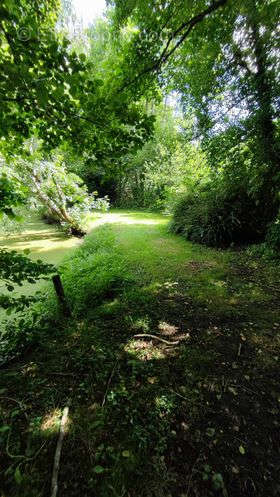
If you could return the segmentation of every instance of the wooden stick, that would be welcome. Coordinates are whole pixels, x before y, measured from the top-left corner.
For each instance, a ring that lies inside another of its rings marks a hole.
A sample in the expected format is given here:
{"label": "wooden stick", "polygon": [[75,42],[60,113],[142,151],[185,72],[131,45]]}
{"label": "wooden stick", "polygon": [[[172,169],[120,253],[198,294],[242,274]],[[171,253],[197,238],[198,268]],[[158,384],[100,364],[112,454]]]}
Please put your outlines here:
{"label": "wooden stick", "polygon": [[64,291],[60,275],[57,274],[52,277],[52,280],[54,285],[55,291],[62,308],[63,313],[66,317],[70,317],[71,316],[71,312],[69,308],[66,300]]}
{"label": "wooden stick", "polygon": [[45,374],[52,375],[68,376],[75,376],[75,374],[73,373],[68,372],[70,373],[68,373],[64,372],[66,373],[60,372],[48,372]]}
{"label": "wooden stick", "polygon": [[62,446],[63,440],[65,433],[65,429],[66,423],[68,418],[69,408],[70,407],[66,406],[63,411],[62,417],[61,419],[60,430],[58,439],[56,449],[54,460],[53,470],[51,486],[51,497],[55,497],[57,496],[58,484],[58,476],[60,460]]}
{"label": "wooden stick", "polygon": [[137,334],[132,337],[133,338],[150,338],[155,339],[159,341],[168,345],[175,345],[179,344],[179,341],[170,342],[155,335],[147,334]]}
{"label": "wooden stick", "polygon": [[109,388],[110,385],[113,378],[114,373],[118,363],[118,359],[115,363],[109,378],[107,383],[105,392],[101,406],[103,407],[105,404]]}

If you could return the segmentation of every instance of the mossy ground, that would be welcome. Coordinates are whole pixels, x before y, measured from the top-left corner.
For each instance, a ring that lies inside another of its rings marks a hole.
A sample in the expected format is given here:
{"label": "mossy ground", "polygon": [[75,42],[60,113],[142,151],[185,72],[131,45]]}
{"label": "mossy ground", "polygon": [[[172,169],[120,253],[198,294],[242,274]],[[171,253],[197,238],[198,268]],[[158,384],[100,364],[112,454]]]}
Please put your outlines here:
{"label": "mossy ground", "polygon": [[[114,211],[99,218],[86,241],[88,246],[107,231],[112,241],[112,264],[116,270],[116,254],[123,259],[126,273],[123,284],[113,284],[103,292],[100,301],[93,296],[86,309],[66,321],[54,315],[48,332],[42,335],[36,348],[1,371],[0,393],[2,426],[0,430],[1,452],[1,497],[49,497],[52,468],[61,412],[65,405],[70,405],[70,414],[62,452],[59,477],[59,497],[131,497],[258,496],[279,495],[279,338],[280,322],[279,299],[279,274],[276,267],[248,259],[243,252],[217,251],[189,243],[167,232],[168,219],[161,215],[132,211]],[[71,302],[79,291],[79,274],[77,265],[77,285],[67,295]],[[145,333],[158,336],[172,345],[151,338],[134,336]]]}

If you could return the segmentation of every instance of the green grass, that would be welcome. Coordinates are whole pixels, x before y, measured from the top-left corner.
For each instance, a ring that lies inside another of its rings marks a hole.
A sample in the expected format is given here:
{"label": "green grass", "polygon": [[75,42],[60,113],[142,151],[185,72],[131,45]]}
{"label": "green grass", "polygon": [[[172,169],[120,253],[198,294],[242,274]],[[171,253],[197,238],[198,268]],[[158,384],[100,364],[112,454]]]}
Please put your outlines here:
{"label": "green grass", "polygon": [[[169,218],[148,212],[114,210],[92,222],[90,233],[80,247],[64,260],[62,277],[67,297],[73,312],[72,318],[66,320],[52,311],[52,298],[44,303],[42,311],[49,312],[50,328],[41,333],[37,347],[1,371],[0,400],[3,426],[0,435],[3,449],[0,458],[3,497],[44,497],[50,494],[51,473],[62,407],[70,403],[70,413],[60,466],[59,497],[153,497],[242,496],[255,495],[262,497],[278,494],[279,455],[277,441],[279,426],[278,410],[279,404],[279,273],[276,266],[265,265],[247,257],[243,252],[217,251],[192,244],[167,232]],[[158,336],[172,345],[147,337],[135,337],[144,333]]]}

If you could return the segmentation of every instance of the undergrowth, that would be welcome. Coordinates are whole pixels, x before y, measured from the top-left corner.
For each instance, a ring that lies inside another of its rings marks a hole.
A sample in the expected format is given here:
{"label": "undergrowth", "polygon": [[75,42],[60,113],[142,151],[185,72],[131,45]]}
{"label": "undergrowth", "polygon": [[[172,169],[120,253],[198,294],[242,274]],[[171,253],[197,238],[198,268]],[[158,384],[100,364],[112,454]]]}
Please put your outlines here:
{"label": "undergrowth", "polygon": [[96,232],[94,231],[85,238],[84,242],[64,264],[60,268],[65,289],[74,316],[90,315],[91,309],[94,311],[96,305],[107,299],[111,299],[115,295],[121,292],[124,285],[128,283],[131,278],[129,275],[125,259],[116,244],[115,236],[109,226],[104,226]]}

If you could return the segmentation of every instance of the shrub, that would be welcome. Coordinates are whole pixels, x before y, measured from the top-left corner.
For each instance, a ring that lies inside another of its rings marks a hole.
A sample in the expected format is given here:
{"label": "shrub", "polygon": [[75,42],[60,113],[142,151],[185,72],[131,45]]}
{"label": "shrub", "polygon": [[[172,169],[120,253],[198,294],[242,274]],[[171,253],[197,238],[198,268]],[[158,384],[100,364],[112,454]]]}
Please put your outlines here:
{"label": "shrub", "polygon": [[[17,355],[33,340],[35,332],[42,328],[41,312],[36,311],[36,304],[43,300],[44,296],[41,292],[37,292],[31,295],[20,294],[20,289],[25,281],[34,285],[40,280],[48,280],[55,271],[55,266],[46,264],[39,260],[35,262],[30,260],[25,254],[21,254],[14,251],[8,251],[4,249],[0,249],[0,277],[3,283],[3,288],[0,294],[0,309],[2,321],[0,332],[0,364],[9,360]],[[11,315],[10,319],[5,316]]]}
{"label": "shrub", "polygon": [[265,242],[264,243],[256,244],[249,246],[246,252],[249,256],[255,258],[261,258],[267,261],[277,261],[277,263],[280,258],[280,255],[279,250],[276,250],[270,246]]}
{"label": "shrub", "polygon": [[210,182],[207,186],[201,187],[195,192],[191,192],[181,197],[175,205],[173,213],[173,219],[171,223],[171,230],[177,233],[180,233],[189,240],[211,246],[227,246],[233,243],[251,242],[260,239],[262,232],[262,227],[257,224],[257,207],[253,199],[247,194],[246,190],[234,190],[224,189],[219,185],[211,185]]}
{"label": "shrub", "polygon": [[[0,331],[0,366],[8,362],[22,354],[25,350],[31,346],[34,346],[41,339],[43,331],[51,329],[50,324],[48,319],[47,319],[39,313],[40,308],[39,305],[39,295],[37,295],[36,304],[23,312],[13,315],[11,319],[6,319],[2,321],[2,325]],[[44,296],[41,292],[41,307]]]}
{"label": "shrub", "polygon": [[267,165],[256,160],[255,151],[257,145],[254,135],[244,141],[244,135],[242,127],[230,127],[224,131],[203,141],[202,147],[205,152],[210,169],[209,174],[198,177],[197,186],[188,181],[185,185],[185,192],[181,198],[175,202],[173,220],[171,224],[172,230],[183,235],[190,240],[212,246],[227,246],[233,244],[263,242],[267,233],[266,241],[270,248],[279,242],[279,226],[274,223],[267,229],[268,224],[272,221],[275,216],[276,202],[272,209],[269,208],[267,198],[264,193],[268,187],[264,186],[263,175],[267,169]]}
{"label": "shrub", "polygon": [[280,216],[279,214],[275,221],[269,225],[265,238],[265,242],[257,245],[254,245],[247,250],[250,256],[256,257],[260,257],[267,260],[279,262],[280,258]]}

